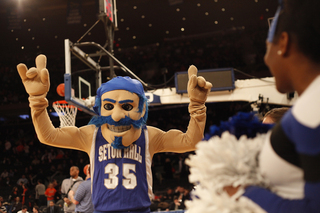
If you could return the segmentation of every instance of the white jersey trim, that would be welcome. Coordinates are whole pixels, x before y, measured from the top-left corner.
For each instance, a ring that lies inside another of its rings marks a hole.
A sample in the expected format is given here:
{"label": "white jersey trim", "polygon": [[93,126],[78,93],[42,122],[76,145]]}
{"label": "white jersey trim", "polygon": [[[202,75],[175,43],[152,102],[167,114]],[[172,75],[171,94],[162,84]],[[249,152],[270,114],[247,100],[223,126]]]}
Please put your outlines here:
{"label": "white jersey trim", "polygon": [[151,201],[153,197],[153,193],[152,188],[153,180],[151,168],[152,161],[149,149],[149,141],[148,130],[146,129],[144,130],[145,140],[145,157],[146,171],[146,175],[148,187],[148,195]]}
{"label": "white jersey trim", "polygon": [[91,183],[91,192],[92,194],[93,179],[94,175],[95,161],[94,162],[95,156],[95,151],[96,137],[99,127],[96,127],[93,135],[91,147],[90,154],[90,167]]}
{"label": "white jersey trim", "polygon": [[311,128],[315,128],[319,126],[320,124],[320,109],[319,111],[320,104],[320,100],[319,96],[320,92],[320,74],[308,87],[302,94],[292,109],[292,113],[295,118],[296,118],[298,122],[307,127]]}

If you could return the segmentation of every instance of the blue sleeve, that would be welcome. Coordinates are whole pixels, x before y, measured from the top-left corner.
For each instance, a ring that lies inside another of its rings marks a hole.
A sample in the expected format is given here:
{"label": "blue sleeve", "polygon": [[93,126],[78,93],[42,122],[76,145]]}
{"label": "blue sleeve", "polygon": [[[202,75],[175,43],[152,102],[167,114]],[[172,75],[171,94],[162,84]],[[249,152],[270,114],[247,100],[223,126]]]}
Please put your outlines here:
{"label": "blue sleeve", "polygon": [[74,199],[79,202],[81,202],[85,195],[85,181],[81,183],[78,187],[76,192],[75,193]]}
{"label": "blue sleeve", "polygon": [[305,183],[305,199],[299,199],[295,200],[283,199],[282,197],[278,196],[270,191],[266,189],[254,186],[247,187],[246,191],[243,195],[249,198],[256,203],[262,208],[269,213],[303,213],[301,212],[310,213],[320,213],[320,199],[319,195],[320,189],[320,183]]}

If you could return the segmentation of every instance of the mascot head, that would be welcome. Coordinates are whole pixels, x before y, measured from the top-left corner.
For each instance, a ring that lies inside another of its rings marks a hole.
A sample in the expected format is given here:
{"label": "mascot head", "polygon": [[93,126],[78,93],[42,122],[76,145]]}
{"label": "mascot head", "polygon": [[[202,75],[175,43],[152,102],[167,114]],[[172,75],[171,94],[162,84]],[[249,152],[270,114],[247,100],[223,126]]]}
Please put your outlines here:
{"label": "mascot head", "polygon": [[121,149],[122,148],[126,148],[140,137],[142,127],[146,122],[148,114],[148,105],[142,84],[138,80],[132,79],[129,77],[116,77],[111,80],[103,84],[98,88],[95,103],[94,110],[98,115],[93,117],[89,123],[97,126],[98,127],[102,126],[103,137],[115,148]]}

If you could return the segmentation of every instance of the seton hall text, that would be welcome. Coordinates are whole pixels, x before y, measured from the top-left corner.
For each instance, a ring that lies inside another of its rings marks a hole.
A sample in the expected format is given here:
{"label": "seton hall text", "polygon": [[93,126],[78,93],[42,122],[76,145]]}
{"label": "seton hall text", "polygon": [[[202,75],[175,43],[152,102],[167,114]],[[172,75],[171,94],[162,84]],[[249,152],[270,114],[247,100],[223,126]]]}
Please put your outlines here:
{"label": "seton hall text", "polygon": [[98,158],[100,163],[101,161],[117,158],[125,158],[134,160],[140,162],[138,163],[142,163],[141,148],[142,147],[132,144],[127,148],[125,149],[115,149],[108,143],[99,147],[99,156]]}

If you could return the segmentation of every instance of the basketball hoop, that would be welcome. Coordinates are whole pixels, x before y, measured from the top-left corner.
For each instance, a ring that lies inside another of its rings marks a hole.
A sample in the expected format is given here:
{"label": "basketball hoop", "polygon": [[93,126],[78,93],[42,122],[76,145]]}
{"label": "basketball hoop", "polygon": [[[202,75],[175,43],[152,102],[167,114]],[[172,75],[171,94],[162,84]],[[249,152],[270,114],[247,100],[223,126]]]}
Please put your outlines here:
{"label": "basketball hoop", "polygon": [[73,126],[75,126],[75,119],[77,112],[77,107],[70,105],[64,100],[59,100],[61,101],[56,101],[53,103],[53,107],[57,113],[59,117],[60,121],[60,127]]}

